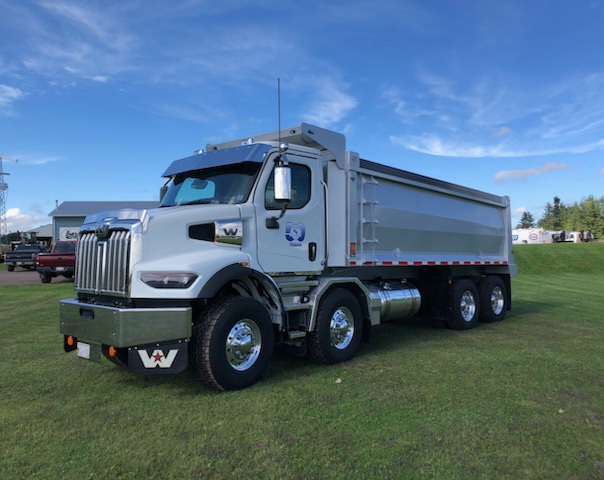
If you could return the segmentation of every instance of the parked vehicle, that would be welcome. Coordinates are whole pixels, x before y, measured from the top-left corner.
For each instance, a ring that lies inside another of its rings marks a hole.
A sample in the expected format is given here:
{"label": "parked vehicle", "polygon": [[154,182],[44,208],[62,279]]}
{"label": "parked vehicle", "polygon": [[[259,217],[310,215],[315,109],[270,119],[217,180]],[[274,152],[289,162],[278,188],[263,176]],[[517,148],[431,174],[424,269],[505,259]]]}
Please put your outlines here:
{"label": "parked vehicle", "polygon": [[478,322],[501,322],[511,307],[511,277],[515,272],[509,199],[361,159],[357,153],[346,150],[344,135],[304,123],[298,127],[206,147],[207,151],[173,162],[162,175],[168,179],[160,208],[148,210],[122,210],[89,215],[80,229],[75,280],[76,298],[60,302],[60,331],[64,336],[64,349],[90,361],[105,357],[138,373],[179,373],[190,363],[201,381],[215,389],[228,390],[249,387],[263,376],[276,341],[320,363],[331,364],[351,359],[374,326],[386,321],[404,319],[420,313],[435,323],[459,330],[474,328]]}
{"label": "parked vehicle", "polygon": [[4,254],[4,262],[7,266],[7,270],[11,272],[14,271],[17,266],[27,269],[34,269],[36,265],[36,258],[38,254],[48,252],[48,250],[44,245],[38,244],[25,244],[18,244],[12,252],[8,252]]}
{"label": "parked vehicle", "polygon": [[36,268],[42,283],[50,283],[53,278],[61,275],[67,278],[73,278],[75,267],[75,255],[76,241],[58,241],[53,246],[49,253],[39,253],[36,259]]}

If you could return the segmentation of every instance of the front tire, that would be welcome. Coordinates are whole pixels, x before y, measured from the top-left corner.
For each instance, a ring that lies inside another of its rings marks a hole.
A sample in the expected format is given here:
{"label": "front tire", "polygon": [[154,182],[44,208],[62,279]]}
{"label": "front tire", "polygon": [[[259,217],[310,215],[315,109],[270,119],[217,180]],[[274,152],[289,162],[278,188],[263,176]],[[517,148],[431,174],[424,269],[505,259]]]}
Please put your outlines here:
{"label": "front tire", "polygon": [[333,364],[349,360],[355,355],[360,345],[363,325],[362,312],[357,298],[349,290],[338,288],[328,293],[321,302],[317,315],[317,321],[314,332],[309,335],[309,355],[312,360],[318,363]]}
{"label": "front tire", "polygon": [[15,270],[15,266],[13,265],[7,265],[7,269],[9,272],[13,272]]}
{"label": "front tire", "polygon": [[480,312],[479,297],[478,289],[473,281],[466,279],[461,279],[454,282],[451,294],[451,316],[447,323],[449,328],[457,330],[465,330],[473,328],[477,325]]}
{"label": "front tire", "polygon": [[210,387],[221,390],[235,390],[249,387],[258,381],[264,374],[272,354],[274,340],[272,325],[267,311],[257,300],[246,297],[226,297],[208,307],[204,312],[201,319],[193,327],[192,350],[192,362],[196,374],[201,381]]}

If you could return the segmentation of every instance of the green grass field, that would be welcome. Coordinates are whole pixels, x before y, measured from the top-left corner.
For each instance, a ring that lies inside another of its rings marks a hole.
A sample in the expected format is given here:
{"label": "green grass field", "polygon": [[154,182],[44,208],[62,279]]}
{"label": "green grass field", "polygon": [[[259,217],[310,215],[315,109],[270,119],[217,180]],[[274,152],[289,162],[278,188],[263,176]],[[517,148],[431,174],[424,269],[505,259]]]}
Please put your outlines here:
{"label": "green grass field", "polygon": [[604,244],[517,246],[514,251],[522,273],[513,280],[513,309],[503,323],[483,325],[468,332],[434,329],[421,319],[375,327],[371,340],[353,361],[335,366],[321,366],[277,352],[263,381],[247,390],[219,394],[202,386],[188,372],[179,376],[139,377],[110,365],[86,362],[62,351],[62,338],[58,332],[58,299],[72,296],[72,283],[0,287],[0,385],[3,393],[0,414],[0,479],[213,479],[218,478],[333,479],[604,479]]}

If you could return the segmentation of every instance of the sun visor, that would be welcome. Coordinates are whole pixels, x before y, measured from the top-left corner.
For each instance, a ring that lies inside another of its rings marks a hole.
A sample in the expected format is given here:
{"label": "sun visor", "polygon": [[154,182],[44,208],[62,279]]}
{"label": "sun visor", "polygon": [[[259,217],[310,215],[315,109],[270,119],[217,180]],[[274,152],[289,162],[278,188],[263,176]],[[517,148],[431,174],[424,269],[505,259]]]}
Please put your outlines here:
{"label": "sun visor", "polygon": [[185,172],[208,168],[240,163],[247,162],[255,162],[259,163],[263,161],[266,153],[273,147],[265,144],[251,144],[232,148],[207,152],[202,152],[195,155],[174,161],[161,176],[168,177]]}

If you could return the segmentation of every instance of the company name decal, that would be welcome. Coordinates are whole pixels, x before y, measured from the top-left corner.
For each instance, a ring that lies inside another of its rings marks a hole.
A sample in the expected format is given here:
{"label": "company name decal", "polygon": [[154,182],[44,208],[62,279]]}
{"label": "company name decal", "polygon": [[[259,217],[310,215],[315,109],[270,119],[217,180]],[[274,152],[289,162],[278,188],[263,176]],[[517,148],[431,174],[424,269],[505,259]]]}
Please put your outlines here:
{"label": "company name decal", "polygon": [[300,222],[287,222],[285,232],[285,236],[291,247],[301,247],[303,241],[305,237],[305,225]]}

